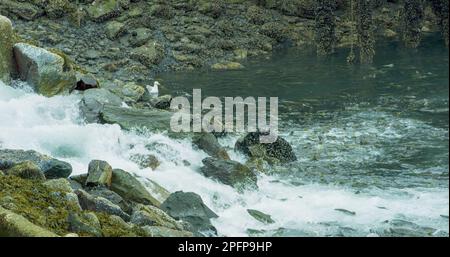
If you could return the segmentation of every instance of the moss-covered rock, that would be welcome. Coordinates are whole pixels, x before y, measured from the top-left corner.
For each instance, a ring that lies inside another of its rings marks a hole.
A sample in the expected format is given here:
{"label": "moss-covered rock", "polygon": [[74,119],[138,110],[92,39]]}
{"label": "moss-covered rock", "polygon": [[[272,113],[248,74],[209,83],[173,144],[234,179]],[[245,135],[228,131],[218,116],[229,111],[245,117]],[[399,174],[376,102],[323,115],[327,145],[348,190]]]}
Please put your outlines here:
{"label": "moss-covered rock", "polygon": [[132,58],[140,62],[147,67],[151,68],[155,65],[157,65],[163,60],[164,56],[164,48],[162,45],[155,41],[149,41],[148,43],[144,45],[133,50],[131,54]]}
{"label": "moss-covered rock", "polygon": [[45,177],[43,173],[39,167],[34,163],[30,161],[26,161],[26,162],[19,163],[15,165],[6,171],[8,175],[16,176],[24,179],[41,180],[45,180]]}
{"label": "moss-covered rock", "polygon": [[41,48],[24,43],[17,43],[14,47],[14,53],[17,63],[18,69],[21,79],[26,81],[33,86],[38,93],[47,96],[52,96],[69,91],[76,86],[76,78],[74,72],[65,72],[65,60],[60,56]]}
{"label": "moss-covered rock", "polygon": [[11,21],[6,17],[0,15],[0,46],[1,44],[0,51],[0,80],[6,83],[10,83],[10,76],[13,70],[13,30]]}
{"label": "moss-covered rock", "polygon": [[41,227],[37,226],[22,216],[1,207],[0,208],[0,237],[56,237],[57,235]]}
{"label": "moss-covered rock", "polygon": [[104,21],[117,16],[120,14],[121,10],[120,1],[116,0],[97,0],[91,5],[87,8],[87,11],[90,18],[95,21],[100,22]]}

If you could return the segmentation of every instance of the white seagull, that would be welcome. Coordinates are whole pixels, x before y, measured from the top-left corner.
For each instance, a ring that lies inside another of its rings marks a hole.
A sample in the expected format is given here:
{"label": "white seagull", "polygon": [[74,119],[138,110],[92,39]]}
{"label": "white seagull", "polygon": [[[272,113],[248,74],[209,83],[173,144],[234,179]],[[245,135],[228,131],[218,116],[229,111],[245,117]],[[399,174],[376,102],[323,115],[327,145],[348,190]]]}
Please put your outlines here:
{"label": "white seagull", "polygon": [[155,81],[153,85],[153,87],[152,87],[148,85],[146,87],[150,95],[150,96],[154,97],[158,97],[159,93],[159,89],[160,83],[157,81]]}

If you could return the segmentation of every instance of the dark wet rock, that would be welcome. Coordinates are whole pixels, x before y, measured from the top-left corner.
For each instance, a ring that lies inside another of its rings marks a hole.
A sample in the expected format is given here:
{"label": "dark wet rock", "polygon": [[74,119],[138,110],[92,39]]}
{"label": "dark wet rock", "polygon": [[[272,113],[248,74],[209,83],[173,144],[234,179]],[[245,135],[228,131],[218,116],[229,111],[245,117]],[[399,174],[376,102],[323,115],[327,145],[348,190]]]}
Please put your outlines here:
{"label": "dark wet rock", "polygon": [[14,45],[14,54],[19,74],[21,79],[26,81],[33,86],[37,93],[47,96],[52,96],[63,93],[68,93],[76,84],[76,78],[74,73],[65,70],[65,62],[64,58],[56,54],[41,48],[24,43],[18,43]]}
{"label": "dark wet rock", "polygon": [[86,180],[87,180],[88,175],[87,173],[85,174],[75,175],[70,177],[69,180],[71,181],[70,183],[74,182],[78,184],[78,185],[73,185],[77,188],[79,184],[82,188],[86,184]]}
{"label": "dark wet rock", "polygon": [[131,174],[123,170],[118,169],[114,169],[112,179],[111,190],[115,192],[125,199],[131,201],[148,205],[153,205],[159,207],[161,203],[156,198],[151,195],[138,179]]}
{"label": "dark wet rock", "polygon": [[88,14],[91,19],[97,22],[101,22],[110,19],[119,15],[121,11],[120,0],[98,0],[93,2],[87,9]]}
{"label": "dark wet rock", "polygon": [[103,110],[101,113],[102,122],[110,124],[116,124],[120,125],[124,129],[129,130],[135,128],[146,128],[152,131],[169,131],[171,118],[173,113],[168,111],[164,111],[152,109],[144,109],[126,108],[111,106],[104,106]]}
{"label": "dark wet rock", "polygon": [[261,145],[264,149],[267,156],[278,159],[281,163],[296,161],[297,159],[294,153],[291,145],[284,139],[280,137],[277,138],[276,142],[268,144],[260,144],[260,138],[261,132],[253,132],[248,134],[243,138],[238,141],[235,146],[236,150],[237,150],[251,157],[252,157],[251,150],[250,152],[250,147],[256,145]]}
{"label": "dark wet rock", "polygon": [[265,224],[272,224],[276,222],[271,218],[271,216],[260,211],[252,209],[247,209],[247,211],[252,217],[261,222]]}
{"label": "dark wet rock", "polygon": [[162,96],[150,99],[150,104],[155,108],[164,110],[168,110],[170,107],[172,96],[170,95],[164,95]]}
{"label": "dark wet rock", "polygon": [[67,221],[69,225],[69,231],[77,233],[83,235],[83,234],[92,235],[97,237],[101,237],[102,235],[100,225],[97,218],[97,222],[94,222],[81,218],[78,214],[74,213],[70,213]]}
{"label": "dark wet rock", "polygon": [[94,160],[89,163],[88,174],[88,176],[86,182],[86,186],[91,186],[89,187],[98,186],[111,186],[112,172],[112,168],[107,162],[98,160]]}
{"label": "dark wet rock", "polygon": [[118,206],[125,212],[128,214],[132,214],[132,208],[131,203],[125,200],[118,194],[104,187],[94,187],[96,188],[92,188],[88,189],[88,193],[94,196],[101,197],[106,199],[110,201],[114,204]]}
{"label": "dark wet rock", "polygon": [[93,75],[87,74],[77,74],[77,83],[75,89],[76,90],[80,91],[84,91],[90,89],[97,88],[99,87],[98,82]]}
{"label": "dark wet rock", "polygon": [[80,108],[87,122],[94,123],[99,122],[100,115],[106,105],[117,106],[122,106],[122,100],[116,95],[105,89],[97,88],[99,89],[91,89],[84,91],[82,99],[80,103]]}
{"label": "dark wet rock", "polygon": [[45,180],[45,177],[43,173],[39,167],[34,163],[30,161],[26,161],[21,163],[16,164],[7,170],[6,169],[6,174],[9,175],[16,176],[24,179],[41,180]]}
{"label": "dark wet rock", "polygon": [[246,166],[238,162],[230,160],[224,160],[208,157],[202,161],[204,165],[201,169],[201,171],[206,177],[210,177],[216,179],[224,184],[234,187],[239,190],[246,189],[252,189],[257,188],[257,176]]}
{"label": "dark wet rock", "polygon": [[83,210],[87,210],[106,213],[110,215],[115,215],[120,217],[125,220],[130,220],[130,216],[126,213],[118,206],[114,204],[110,201],[102,197],[94,196],[91,195],[85,191],[81,190],[74,191],[78,197],[80,205]]}
{"label": "dark wet rock", "polygon": [[43,164],[44,173],[47,179],[49,179],[68,178],[72,172],[72,167],[69,163],[57,160],[58,159],[52,159],[47,162],[47,163]]}
{"label": "dark wet rock", "polygon": [[166,200],[161,206],[161,209],[172,217],[177,220],[188,222],[190,226],[189,230],[196,235],[215,235],[218,233],[212,224],[211,225],[210,219],[219,217],[215,213],[204,204],[200,196],[196,194],[191,192],[186,192],[179,191],[170,195]]}
{"label": "dark wet rock", "polygon": [[30,3],[26,2],[22,2],[10,0],[4,0],[0,1],[0,9],[3,13],[8,14],[12,16],[16,16],[19,18],[30,21],[34,20],[44,14],[44,10]]}
{"label": "dark wet rock", "polygon": [[195,236],[191,232],[187,231],[181,231],[159,226],[144,226],[142,228],[148,237],[191,237]]}
{"label": "dark wet rock", "polygon": [[149,68],[154,67],[152,66],[157,65],[163,60],[164,56],[164,47],[159,43],[155,41],[149,41],[148,43],[133,50],[131,54],[131,57],[136,60],[143,64],[145,66]]}
{"label": "dark wet rock", "polygon": [[334,210],[350,216],[355,216],[356,214],[356,212],[351,211],[344,209],[339,208]]}
{"label": "dark wet rock", "polygon": [[138,204],[135,208],[131,217],[131,223],[135,224],[139,226],[156,226],[165,227],[171,229],[179,230],[183,230],[183,227],[180,222],[178,222],[170,216],[160,209],[153,206],[145,205]]}
{"label": "dark wet rock", "polygon": [[227,152],[219,143],[217,139],[213,134],[209,133],[201,133],[194,135],[193,142],[193,144],[194,144],[200,149],[204,151],[209,155],[216,158],[226,160],[230,160],[230,158]]}
{"label": "dark wet rock", "polygon": [[11,74],[13,71],[14,64],[13,55],[13,33],[12,22],[6,17],[0,15],[0,45],[2,46],[0,49],[0,80],[6,83],[10,83]]}

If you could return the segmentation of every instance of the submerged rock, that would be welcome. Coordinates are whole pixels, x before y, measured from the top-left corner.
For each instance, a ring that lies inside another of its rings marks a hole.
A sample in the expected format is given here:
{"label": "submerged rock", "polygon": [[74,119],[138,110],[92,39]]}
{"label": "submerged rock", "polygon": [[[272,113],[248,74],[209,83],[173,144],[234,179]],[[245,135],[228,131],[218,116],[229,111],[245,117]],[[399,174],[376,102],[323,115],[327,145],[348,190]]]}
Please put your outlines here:
{"label": "submerged rock", "polygon": [[64,58],[56,54],[41,48],[24,43],[18,43],[14,45],[14,54],[17,64],[19,74],[21,79],[26,81],[35,88],[36,92],[46,96],[52,96],[69,91],[76,86],[76,78],[73,72],[65,71],[65,62]]}
{"label": "submerged rock", "polygon": [[252,217],[261,222],[265,224],[272,224],[276,222],[271,218],[271,216],[260,211],[252,209],[247,209],[247,211]]}
{"label": "submerged rock", "polygon": [[204,204],[200,196],[194,193],[190,192],[186,192],[178,191],[179,192],[172,193],[161,206],[161,209],[175,219],[189,223],[191,227],[188,229],[196,235],[216,235],[217,233],[215,227],[211,224],[210,219],[219,217],[215,213]]}
{"label": "submerged rock", "polygon": [[10,83],[10,76],[13,71],[13,31],[12,24],[10,20],[6,17],[0,15],[0,46],[1,44],[0,51],[0,80],[6,83]]}
{"label": "submerged rock", "polygon": [[246,189],[244,188],[251,189],[257,188],[257,176],[246,166],[238,162],[230,160],[222,160],[210,157],[206,158],[202,161],[204,165],[201,169],[201,172],[207,177],[215,178],[224,184],[234,187],[239,190]]}
{"label": "submerged rock", "polygon": [[219,143],[217,139],[213,134],[209,133],[199,133],[201,134],[196,134],[193,139],[193,144],[197,146],[200,149],[204,151],[209,155],[216,158],[226,160],[230,160],[230,158],[227,152]]}
{"label": "submerged rock", "polygon": [[89,187],[98,186],[111,186],[112,172],[112,168],[107,162],[98,160],[94,160],[89,163],[88,174],[88,176],[86,182],[86,186],[91,186]]}
{"label": "submerged rock", "polygon": [[237,141],[235,148],[239,151],[251,157],[262,157],[260,156],[253,156],[252,154],[251,147],[256,145],[260,145],[265,151],[265,155],[269,157],[277,159],[283,163],[296,161],[297,159],[291,145],[284,139],[280,137],[277,138],[276,142],[268,144],[261,144],[259,140],[262,132],[253,132],[248,134],[243,138]]}
{"label": "submerged rock", "polygon": [[131,174],[123,170],[119,169],[114,169],[112,179],[111,190],[115,192],[125,199],[131,201],[148,205],[153,205],[159,207],[161,203],[147,191],[145,187]]}

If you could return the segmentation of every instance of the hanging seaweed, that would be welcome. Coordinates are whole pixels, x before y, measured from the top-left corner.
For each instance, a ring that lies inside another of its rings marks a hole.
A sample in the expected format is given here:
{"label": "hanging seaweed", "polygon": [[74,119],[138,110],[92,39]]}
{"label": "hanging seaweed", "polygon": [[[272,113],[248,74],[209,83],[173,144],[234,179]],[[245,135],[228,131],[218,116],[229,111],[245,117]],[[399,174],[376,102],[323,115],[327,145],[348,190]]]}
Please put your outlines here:
{"label": "hanging seaweed", "polygon": [[431,3],[433,10],[435,14],[438,18],[439,20],[439,24],[441,28],[442,34],[446,45],[449,46],[449,0],[429,0]]}
{"label": "hanging seaweed", "polygon": [[347,63],[352,64],[355,62],[356,56],[354,52],[354,47],[355,43],[354,40],[355,30],[354,26],[355,20],[354,0],[350,0],[350,10],[351,28],[351,45],[349,54],[347,57]]}
{"label": "hanging seaweed", "polygon": [[371,0],[356,0],[356,11],[357,25],[358,43],[360,50],[360,62],[364,64],[369,64],[373,62],[373,58],[375,54],[375,46],[374,29],[372,15],[372,9]]}
{"label": "hanging seaweed", "polygon": [[336,38],[335,35],[335,29],[336,25],[334,13],[334,1],[326,0],[317,0],[315,10],[315,30],[316,34],[317,54],[320,55],[326,55],[330,54],[334,52],[334,47]]}
{"label": "hanging seaweed", "polygon": [[404,42],[407,47],[415,48],[419,46],[421,39],[421,27],[424,14],[422,0],[405,0],[404,3],[403,18],[404,20],[403,39]]}

